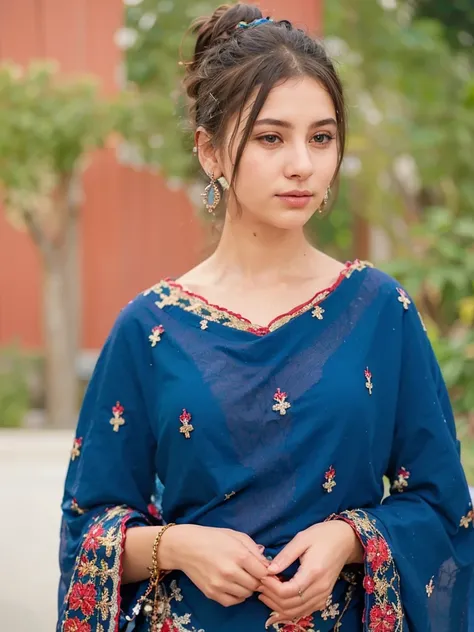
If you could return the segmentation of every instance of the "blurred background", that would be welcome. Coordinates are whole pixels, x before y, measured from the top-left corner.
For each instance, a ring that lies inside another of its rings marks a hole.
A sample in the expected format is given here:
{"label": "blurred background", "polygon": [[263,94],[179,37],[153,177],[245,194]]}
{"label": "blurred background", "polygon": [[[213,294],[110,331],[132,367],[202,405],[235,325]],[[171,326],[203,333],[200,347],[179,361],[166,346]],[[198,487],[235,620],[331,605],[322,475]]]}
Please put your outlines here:
{"label": "blurred background", "polygon": [[[0,461],[2,524],[0,543],[0,630],[53,632],[55,623],[59,505],[78,409],[99,350],[120,308],[138,293],[164,276],[178,276],[208,254],[217,235],[201,211],[199,194],[205,186],[192,155],[192,140],[179,80],[193,41],[183,36],[192,18],[212,11],[220,2],[188,0],[0,0]],[[366,258],[398,278],[415,298],[450,389],[469,483],[474,482],[474,0],[270,0],[260,3],[265,15],[288,19],[323,38],[343,78],[348,99],[350,134],[337,200],[330,215],[310,226],[317,246],[340,259]]]}

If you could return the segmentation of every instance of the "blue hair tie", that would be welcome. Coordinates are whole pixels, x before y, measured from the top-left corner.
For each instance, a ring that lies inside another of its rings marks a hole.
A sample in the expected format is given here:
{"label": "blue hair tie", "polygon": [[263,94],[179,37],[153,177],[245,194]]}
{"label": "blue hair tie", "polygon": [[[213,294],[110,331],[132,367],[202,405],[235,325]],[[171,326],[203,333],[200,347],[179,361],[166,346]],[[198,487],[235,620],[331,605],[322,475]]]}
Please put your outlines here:
{"label": "blue hair tie", "polygon": [[270,18],[258,18],[260,19],[256,19],[249,23],[242,21],[237,24],[235,28],[249,28],[257,26],[268,23],[272,23],[274,21]]}

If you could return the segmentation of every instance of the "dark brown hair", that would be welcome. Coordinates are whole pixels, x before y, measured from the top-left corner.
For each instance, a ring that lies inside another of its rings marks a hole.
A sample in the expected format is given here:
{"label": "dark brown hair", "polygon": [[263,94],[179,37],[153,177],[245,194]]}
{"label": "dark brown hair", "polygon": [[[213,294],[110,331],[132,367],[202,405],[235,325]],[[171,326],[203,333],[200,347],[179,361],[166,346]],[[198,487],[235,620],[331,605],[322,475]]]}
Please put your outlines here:
{"label": "dark brown hair", "polygon": [[234,185],[242,155],[256,120],[271,90],[278,82],[292,77],[307,76],[316,79],[327,91],[335,106],[338,129],[338,164],[333,180],[337,177],[344,154],[346,134],[346,113],[342,86],[334,67],[321,44],[300,29],[294,28],[291,23],[285,20],[266,23],[249,28],[236,28],[241,21],[248,23],[263,17],[258,7],[246,4],[219,6],[210,17],[197,18],[191,26],[191,30],[197,37],[193,59],[187,63],[184,84],[191,103],[191,119],[194,127],[203,126],[211,137],[213,146],[217,149],[222,148],[229,120],[237,113],[238,117],[229,148],[229,152],[242,119],[243,109],[257,87],[258,91],[247,121],[236,155],[230,186]]}

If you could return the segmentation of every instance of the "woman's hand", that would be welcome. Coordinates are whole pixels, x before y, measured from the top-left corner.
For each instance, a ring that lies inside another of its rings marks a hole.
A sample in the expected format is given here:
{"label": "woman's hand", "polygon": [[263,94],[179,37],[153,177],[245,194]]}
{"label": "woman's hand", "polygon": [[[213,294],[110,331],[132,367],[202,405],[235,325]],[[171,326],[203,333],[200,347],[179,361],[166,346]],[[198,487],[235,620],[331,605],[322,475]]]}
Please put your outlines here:
{"label": "woman's hand", "polygon": [[[334,520],[315,525],[299,533],[275,558],[269,568],[269,576],[262,579],[259,599],[273,611],[266,624],[267,627],[277,622],[288,621],[306,616],[316,611],[324,609],[342,569],[347,564],[363,561],[363,548],[350,525],[341,520]],[[293,578],[286,583],[273,576],[282,572],[299,558],[301,565]]]}
{"label": "woman's hand", "polygon": [[159,558],[160,566],[165,569],[177,569],[183,571],[196,586],[209,598],[227,607],[241,603],[253,594],[266,576],[269,563],[262,553],[263,547],[259,546],[247,535],[230,529],[206,527],[195,525],[177,525],[167,530],[163,537],[159,550]]}

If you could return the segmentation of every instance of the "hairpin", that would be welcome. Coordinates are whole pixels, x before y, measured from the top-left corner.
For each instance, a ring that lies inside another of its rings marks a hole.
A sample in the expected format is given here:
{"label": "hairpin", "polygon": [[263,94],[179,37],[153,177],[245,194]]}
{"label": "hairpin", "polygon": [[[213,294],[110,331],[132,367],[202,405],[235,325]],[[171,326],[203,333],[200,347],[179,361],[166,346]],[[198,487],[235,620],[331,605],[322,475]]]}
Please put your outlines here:
{"label": "hairpin", "polygon": [[248,28],[258,26],[262,24],[268,23],[272,23],[273,21],[272,19],[267,17],[268,18],[262,18],[256,19],[249,23],[242,21],[237,24],[235,28]]}

